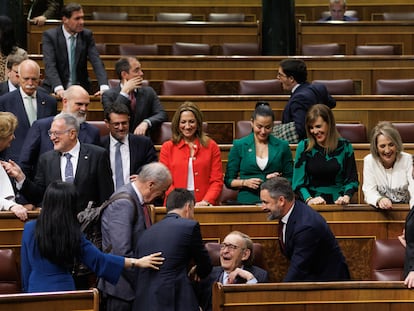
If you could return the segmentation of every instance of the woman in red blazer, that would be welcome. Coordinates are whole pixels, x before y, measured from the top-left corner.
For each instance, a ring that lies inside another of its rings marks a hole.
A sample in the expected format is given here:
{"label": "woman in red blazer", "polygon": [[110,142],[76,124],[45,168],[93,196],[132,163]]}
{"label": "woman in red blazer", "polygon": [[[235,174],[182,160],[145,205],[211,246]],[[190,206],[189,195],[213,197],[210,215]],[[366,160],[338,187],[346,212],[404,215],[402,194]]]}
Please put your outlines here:
{"label": "woman in red blazer", "polygon": [[161,148],[160,155],[160,162],[166,165],[169,169],[171,173],[173,181],[168,193],[175,188],[184,188],[193,192],[196,200],[196,206],[202,206],[215,205],[223,187],[223,175],[220,151],[217,143],[203,132],[203,115],[197,105],[191,102],[186,102],[179,107],[174,115],[172,121],[172,136],[171,140],[164,143]]}

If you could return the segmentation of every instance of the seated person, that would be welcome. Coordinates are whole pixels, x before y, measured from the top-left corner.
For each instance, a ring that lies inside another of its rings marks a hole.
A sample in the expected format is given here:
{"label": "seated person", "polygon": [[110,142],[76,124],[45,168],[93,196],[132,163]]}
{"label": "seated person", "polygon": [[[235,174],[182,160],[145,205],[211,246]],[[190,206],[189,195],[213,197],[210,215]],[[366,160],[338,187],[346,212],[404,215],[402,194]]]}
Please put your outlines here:
{"label": "seated person", "polygon": [[270,178],[277,176],[283,176],[291,180],[293,171],[292,164],[292,156],[288,142],[277,138],[271,135],[274,119],[274,114],[268,103],[258,102],[251,118],[252,129],[252,133],[245,137],[234,140],[233,145],[230,151],[224,181],[228,188],[238,188],[239,192],[236,200],[241,204],[255,204],[260,203],[259,190],[261,183]]}
{"label": "seated person", "polygon": [[249,236],[239,231],[233,231],[227,235],[220,246],[220,266],[213,267],[212,271],[208,277],[201,281],[200,286],[200,305],[204,311],[211,311],[212,286],[214,282],[219,282],[223,284],[251,284],[268,282],[268,272],[259,267],[253,265],[253,243]]}
{"label": "seated person", "polygon": [[371,153],[364,158],[363,175],[364,176],[362,189],[364,193],[365,202],[378,208],[383,209],[389,209],[393,207],[393,203],[405,203],[412,207],[414,203],[414,182],[412,174],[413,170],[413,159],[411,155],[403,151],[403,145],[401,137],[397,129],[389,122],[379,122],[373,130],[371,140]]}
{"label": "seated person", "polygon": [[358,21],[358,18],[350,16],[345,15],[347,7],[346,0],[330,0],[329,10],[331,15],[321,19],[319,20],[322,21]]}
{"label": "seated person", "polygon": [[309,205],[322,204],[338,204],[340,205],[349,204],[353,195],[358,189],[359,184],[355,159],[353,149],[351,143],[347,140],[340,137],[336,127],[334,116],[330,108],[322,104],[318,104],[311,107],[306,116],[306,130],[308,138],[301,141],[297,147],[294,168],[292,186],[299,198]]}

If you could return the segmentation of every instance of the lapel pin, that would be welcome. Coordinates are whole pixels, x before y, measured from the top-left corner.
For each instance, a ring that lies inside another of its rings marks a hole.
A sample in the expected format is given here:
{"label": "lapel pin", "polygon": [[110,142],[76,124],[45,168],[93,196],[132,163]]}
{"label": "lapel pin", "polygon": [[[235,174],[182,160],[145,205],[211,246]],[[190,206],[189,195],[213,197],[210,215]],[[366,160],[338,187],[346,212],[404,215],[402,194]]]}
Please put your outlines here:
{"label": "lapel pin", "polygon": [[87,160],[88,158],[87,154],[86,156],[85,154],[84,159]]}

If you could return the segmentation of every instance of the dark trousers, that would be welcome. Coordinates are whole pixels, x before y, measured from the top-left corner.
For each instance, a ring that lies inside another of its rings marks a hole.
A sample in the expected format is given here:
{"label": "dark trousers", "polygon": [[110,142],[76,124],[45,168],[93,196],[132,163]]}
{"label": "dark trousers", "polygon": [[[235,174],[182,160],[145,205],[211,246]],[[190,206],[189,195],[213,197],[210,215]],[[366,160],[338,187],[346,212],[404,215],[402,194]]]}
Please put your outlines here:
{"label": "dark trousers", "polygon": [[102,294],[101,306],[100,310],[109,311],[132,311],[133,301],[128,301],[103,293]]}

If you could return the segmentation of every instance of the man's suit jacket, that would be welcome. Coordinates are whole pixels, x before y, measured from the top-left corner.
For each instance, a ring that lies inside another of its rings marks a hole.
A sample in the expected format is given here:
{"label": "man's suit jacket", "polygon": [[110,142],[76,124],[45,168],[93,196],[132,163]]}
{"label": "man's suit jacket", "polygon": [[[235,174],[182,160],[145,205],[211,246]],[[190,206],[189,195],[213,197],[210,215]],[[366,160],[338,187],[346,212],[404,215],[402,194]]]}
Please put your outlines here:
{"label": "man's suit jacket", "polygon": [[[101,147],[89,144],[80,144],[80,149],[78,162],[75,175],[74,183],[79,195],[77,211],[80,211],[86,208],[89,201],[92,201],[99,205],[109,198],[114,189],[111,170],[109,162],[109,158],[105,149]],[[47,186],[53,181],[58,180],[62,180],[60,164],[61,158],[61,153],[54,150],[51,150],[41,155],[38,162],[37,171],[33,182],[26,178],[20,191],[29,202],[38,205],[42,200]]]}
{"label": "man's suit jacket", "polygon": [[287,274],[284,278],[284,282],[307,281],[341,281],[350,279],[349,271],[343,255],[336,239],[325,220],[320,214],[304,203],[300,201],[295,201],[292,213],[290,214],[285,230],[285,249],[284,254],[290,262]]}
{"label": "man's suit jacket", "polygon": [[6,81],[1,82],[0,85],[0,96],[1,96],[9,92],[9,87],[7,79]]}
{"label": "man's suit jacket", "polygon": [[[128,137],[129,144],[130,162],[130,175],[137,174],[142,166],[149,163],[158,161],[158,157],[156,151],[152,142],[150,138],[143,136],[129,134]],[[109,135],[102,138],[101,145],[107,150],[109,155],[110,149],[110,139]]]}
{"label": "man's suit jacket", "polygon": [[32,19],[33,18],[39,16],[44,16],[48,19],[60,19],[60,12],[63,5],[63,0],[32,0],[32,4],[30,9],[28,18]]}
{"label": "man's suit jacket", "polygon": [[211,271],[211,265],[208,253],[204,246],[201,235],[199,223],[194,220],[183,218],[174,213],[168,213],[164,219],[158,222],[142,233],[142,235],[138,243],[136,254],[140,257],[156,252],[161,251],[162,256],[166,258],[159,271],[150,269],[139,269],[137,280],[136,297],[133,310],[137,311],[142,310],[165,311],[173,310],[178,311],[198,310],[198,301],[192,284],[187,274],[187,270],[192,259],[197,267],[197,275],[202,278],[206,277]]}
{"label": "man's suit jacket", "polygon": [[[36,167],[39,156],[47,151],[55,149],[54,148],[53,144],[48,134],[48,131],[51,127],[54,117],[48,117],[35,121],[32,125],[28,132],[22,148],[19,160],[19,164],[26,175],[31,179],[36,171]],[[80,142],[89,144],[100,145],[100,136],[98,128],[85,122],[80,125],[80,130],[78,136]]]}
{"label": "man's suit jacket", "polygon": [[[54,92],[56,86],[61,85],[65,88],[67,87],[70,77],[69,63],[65,37],[61,25],[43,32],[42,40],[42,44],[45,68],[45,79],[42,86],[50,92]],[[92,65],[99,85],[107,85],[107,75],[103,64],[99,56],[91,30],[85,29],[81,32],[77,34],[76,41],[76,50],[75,54],[76,70],[76,74],[78,82],[81,86],[90,92],[91,91],[87,65],[88,58]]]}
{"label": "man's suit jacket", "polygon": [[406,249],[405,253],[404,272],[404,280],[410,271],[414,271],[414,208],[411,208],[406,218],[405,227],[405,231]]}
{"label": "man's suit jacket", "polygon": [[[138,240],[146,228],[143,211],[143,207],[140,202],[137,194],[130,183],[118,189],[115,193],[124,192],[130,194],[134,201],[134,207],[128,199],[119,199],[110,204],[104,211],[101,218],[102,246],[103,250],[110,249],[111,254],[130,257],[137,257],[135,252]],[[102,279],[99,279],[98,288],[105,293],[131,302],[135,299],[135,293],[136,271],[128,270],[124,270],[117,284],[114,285]]]}
{"label": "man's suit jacket", "polygon": [[[154,89],[148,86],[140,87],[135,93],[136,101],[136,110],[134,115],[131,115],[130,132],[133,132],[138,125],[145,119],[149,119],[152,125],[151,130],[153,130],[160,127],[163,122],[168,121],[168,116],[163,107]],[[131,112],[131,100],[120,94],[121,88],[119,85],[118,87],[112,88],[104,92],[102,96],[102,101],[104,109],[113,102],[118,102],[127,106]]]}
{"label": "man's suit jacket", "polygon": [[[5,159],[11,159],[18,162],[19,158],[25,139],[30,127],[30,123],[25,110],[23,99],[19,88],[2,96],[0,96],[0,111],[7,111],[12,113],[18,118],[18,125],[14,133],[15,137],[9,148],[2,152],[2,157]],[[57,103],[55,98],[44,92],[38,89],[36,93],[37,109],[37,119],[53,116],[57,114]]]}
{"label": "man's suit jacket", "polygon": [[336,102],[329,94],[326,88],[323,84],[312,84],[305,82],[307,83],[300,84],[297,88],[292,94],[287,104],[284,109],[282,116],[282,123],[295,122],[295,128],[300,140],[306,138],[305,118],[308,110],[311,106],[318,103],[327,105],[328,107],[333,108],[336,106]]}

